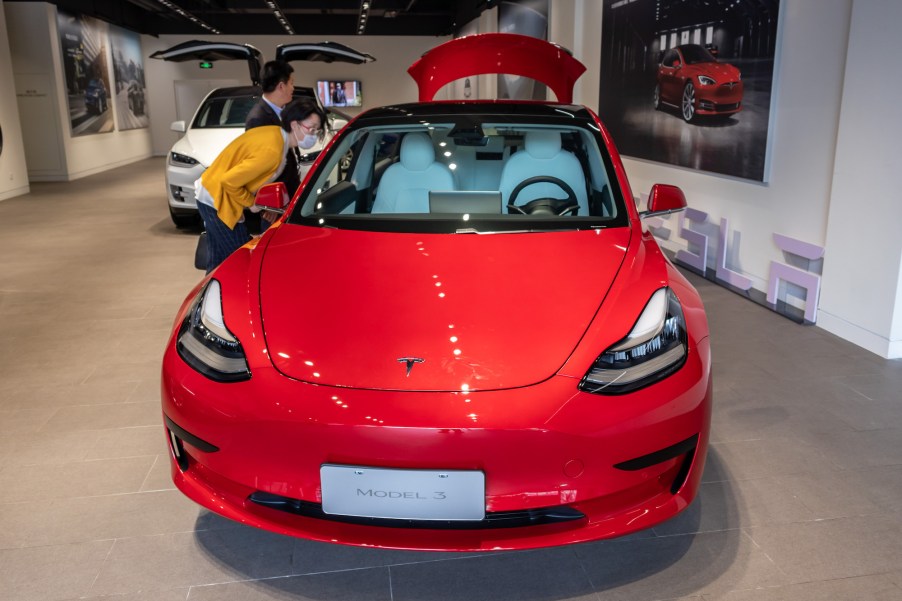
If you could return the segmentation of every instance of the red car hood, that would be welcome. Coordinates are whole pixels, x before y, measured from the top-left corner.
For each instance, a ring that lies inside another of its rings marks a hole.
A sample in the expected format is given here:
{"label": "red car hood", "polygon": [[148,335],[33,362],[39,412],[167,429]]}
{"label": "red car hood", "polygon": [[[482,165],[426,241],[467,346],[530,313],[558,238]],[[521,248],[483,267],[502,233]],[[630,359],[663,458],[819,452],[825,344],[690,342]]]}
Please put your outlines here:
{"label": "red car hood", "polygon": [[739,70],[731,64],[723,63],[705,63],[696,66],[702,75],[708,75],[713,78],[719,83],[724,83],[737,80],[739,76]]}
{"label": "red car hood", "polygon": [[275,367],[287,376],[319,384],[360,388],[402,390],[484,390],[525,386],[549,378],[561,367],[583,335],[621,266],[630,237],[629,227],[607,230],[514,234],[409,234],[351,231],[288,225],[280,227],[267,248],[260,279],[261,310],[268,352]]}

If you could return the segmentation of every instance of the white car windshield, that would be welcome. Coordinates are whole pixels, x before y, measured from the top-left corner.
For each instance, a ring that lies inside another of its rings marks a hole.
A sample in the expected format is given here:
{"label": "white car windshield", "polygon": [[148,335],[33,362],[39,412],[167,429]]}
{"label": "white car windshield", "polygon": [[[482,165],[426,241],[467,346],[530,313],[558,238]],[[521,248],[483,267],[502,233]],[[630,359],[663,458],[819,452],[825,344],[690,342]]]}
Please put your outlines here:
{"label": "white car windshield", "polygon": [[257,101],[257,97],[253,95],[242,95],[240,96],[213,97],[206,100],[198,112],[192,127],[203,129],[207,128],[244,127],[246,116]]}

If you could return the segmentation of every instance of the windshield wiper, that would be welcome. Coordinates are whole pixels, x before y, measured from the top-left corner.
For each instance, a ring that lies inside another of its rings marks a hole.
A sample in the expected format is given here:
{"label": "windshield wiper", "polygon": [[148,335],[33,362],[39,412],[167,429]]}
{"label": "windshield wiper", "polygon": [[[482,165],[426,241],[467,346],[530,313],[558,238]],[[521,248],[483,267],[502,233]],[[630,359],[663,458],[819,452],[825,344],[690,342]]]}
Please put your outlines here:
{"label": "windshield wiper", "polygon": [[503,230],[481,231],[474,228],[461,228],[456,230],[455,229],[455,234],[472,234],[483,235],[506,234],[540,233],[556,232],[563,231],[574,231],[579,228],[567,229],[561,229],[557,228],[547,229],[532,229],[510,230]]}

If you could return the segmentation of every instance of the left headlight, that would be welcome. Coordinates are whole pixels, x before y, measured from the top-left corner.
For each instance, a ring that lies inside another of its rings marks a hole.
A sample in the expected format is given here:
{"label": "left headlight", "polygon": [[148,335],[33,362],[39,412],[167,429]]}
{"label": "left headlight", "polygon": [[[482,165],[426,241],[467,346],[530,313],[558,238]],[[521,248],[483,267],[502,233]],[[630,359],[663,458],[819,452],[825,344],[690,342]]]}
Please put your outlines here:
{"label": "left headlight", "polygon": [[223,316],[220,284],[216,279],[211,279],[192,304],[178,334],[177,349],[180,357],[193,368],[210,379],[220,382],[235,382],[249,379],[251,375],[240,341],[226,328]]}
{"label": "left headlight", "polygon": [[714,85],[716,84],[716,80],[708,76],[706,76],[702,75],[698,77],[700,84],[705,85]]}
{"label": "left headlight", "polygon": [[661,288],[653,294],[629,334],[622,340],[608,349],[598,357],[580,383],[579,388],[586,392],[610,395],[628,393],[661,380],[675,372],[685,363],[687,355],[687,338],[685,321],[679,300],[670,288]]}
{"label": "left headlight", "polygon": [[183,167],[190,167],[198,164],[197,160],[189,156],[182,154],[174,152],[170,152],[169,159],[169,164],[174,166]]}

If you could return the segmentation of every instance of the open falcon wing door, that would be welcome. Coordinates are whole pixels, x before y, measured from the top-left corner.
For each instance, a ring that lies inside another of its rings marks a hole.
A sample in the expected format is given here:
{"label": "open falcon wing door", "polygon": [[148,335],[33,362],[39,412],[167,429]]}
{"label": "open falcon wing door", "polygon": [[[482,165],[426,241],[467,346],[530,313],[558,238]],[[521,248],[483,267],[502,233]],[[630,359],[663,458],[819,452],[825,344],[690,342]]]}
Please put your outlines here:
{"label": "open falcon wing door", "polygon": [[179,62],[193,61],[244,60],[248,62],[251,83],[256,86],[260,85],[261,65],[262,61],[260,51],[251,45],[222,42],[213,42],[194,40],[179,44],[171,48],[153,53],[150,58]]}
{"label": "open falcon wing door", "polygon": [[276,49],[275,59],[290,62],[298,60],[328,62],[343,62],[355,64],[359,64],[376,61],[374,57],[369,54],[359,52],[347,46],[333,42],[321,42],[319,43],[295,43],[279,45]]}
{"label": "open falcon wing door", "polygon": [[527,77],[545,84],[555,93],[558,103],[567,104],[572,102],[574,84],[587,68],[563,47],[535,38],[516,34],[498,33],[487,33],[461,37],[442,44],[428,51],[407,70],[419,87],[419,102],[429,102],[444,85],[465,77],[486,74],[506,74]]}

